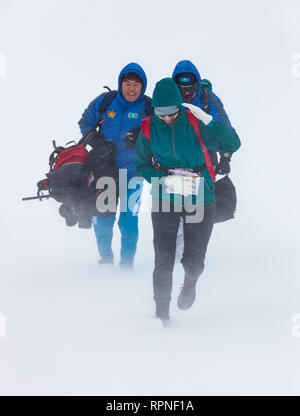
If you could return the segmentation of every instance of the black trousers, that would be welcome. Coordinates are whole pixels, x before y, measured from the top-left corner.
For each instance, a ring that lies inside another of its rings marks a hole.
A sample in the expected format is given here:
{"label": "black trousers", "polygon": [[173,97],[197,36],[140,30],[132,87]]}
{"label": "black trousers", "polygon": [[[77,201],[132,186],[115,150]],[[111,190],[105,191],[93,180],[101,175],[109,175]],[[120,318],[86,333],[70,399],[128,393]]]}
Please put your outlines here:
{"label": "black trousers", "polygon": [[184,223],[184,250],[181,262],[185,271],[185,277],[196,281],[204,269],[204,262],[208,244],[212,231],[214,222],[215,204],[205,205],[203,221],[196,223],[190,223],[186,222],[186,215],[190,215],[183,212],[152,212],[152,220],[154,235],[155,267],[153,274],[153,280],[154,300],[158,303],[169,303],[171,299],[173,270],[174,266],[176,250],[176,241],[180,218],[183,217]]}

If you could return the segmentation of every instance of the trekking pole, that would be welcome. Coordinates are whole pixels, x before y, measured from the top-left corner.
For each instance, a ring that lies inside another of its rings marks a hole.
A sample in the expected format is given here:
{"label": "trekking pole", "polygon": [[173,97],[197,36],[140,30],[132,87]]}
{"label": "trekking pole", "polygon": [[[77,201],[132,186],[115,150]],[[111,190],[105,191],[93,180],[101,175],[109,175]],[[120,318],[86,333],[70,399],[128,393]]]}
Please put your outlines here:
{"label": "trekking pole", "polygon": [[40,200],[41,201],[42,199],[46,199],[50,198],[50,195],[48,194],[46,195],[37,196],[31,197],[26,197],[22,198],[22,201],[36,200]]}

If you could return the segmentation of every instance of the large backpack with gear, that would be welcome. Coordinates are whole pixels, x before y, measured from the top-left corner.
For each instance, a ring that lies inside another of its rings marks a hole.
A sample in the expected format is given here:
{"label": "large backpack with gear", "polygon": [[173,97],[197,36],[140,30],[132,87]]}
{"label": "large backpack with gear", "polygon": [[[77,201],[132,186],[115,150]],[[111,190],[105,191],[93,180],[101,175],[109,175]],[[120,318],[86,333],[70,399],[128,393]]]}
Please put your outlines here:
{"label": "large backpack with gear", "polygon": [[[86,133],[77,144],[70,145],[71,142],[67,143],[66,147],[56,145],[55,141],[53,141],[54,150],[49,157],[50,171],[46,174],[47,178],[38,182],[38,197],[42,197],[42,191],[48,191],[50,196],[62,204],[59,209],[59,213],[64,217],[68,226],[72,226],[76,224],[81,228],[91,228],[91,216],[101,216],[103,217],[115,215],[116,209],[112,211],[99,211],[96,205],[97,199],[101,192],[106,190],[107,186],[102,189],[97,189],[97,182],[99,178],[105,177],[112,178],[117,186],[111,191],[116,192],[116,199],[118,196],[118,171],[115,162],[115,145],[111,142],[105,139],[101,133],[101,124],[106,111],[117,95],[117,91],[108,89],[99,107],[99,122],[97,128]],[[151,101],[150,97],[144,96],[145,106],[145,115],[148,116],[152,114]],[[86,147],[88,144],[92,148],[89,152]]]}
{"label": "large backpack with gear", "polygon": [[[113,178],[116,184],[117,191],[118,173],[114,162],[115,156],[115,149],[113,144],[108,142],[101,142],[101,152],[99,148],[88,151],[83,144],[76,144],[71,146],[59,147],[53,141],[54,149],[49,158],[50,171],[46,174],[47,178],[37,183],[39,196],[43,190],[49,190],[49,196],[62,204],[59,209],[60,213],[66,220],[67,225],[71,226],[77,224],[81,228],[91,228],[91,216],[110,216],[116,213],[109,211],[99,212],[96,206],[97,196],[107,188],[101,190],[97,189],[97,183],[98,179],[104,176]],[[89,137],[97,135],[97,132],[88,132]],[[97,160],[95,160],[95,152],[97,155]]]}

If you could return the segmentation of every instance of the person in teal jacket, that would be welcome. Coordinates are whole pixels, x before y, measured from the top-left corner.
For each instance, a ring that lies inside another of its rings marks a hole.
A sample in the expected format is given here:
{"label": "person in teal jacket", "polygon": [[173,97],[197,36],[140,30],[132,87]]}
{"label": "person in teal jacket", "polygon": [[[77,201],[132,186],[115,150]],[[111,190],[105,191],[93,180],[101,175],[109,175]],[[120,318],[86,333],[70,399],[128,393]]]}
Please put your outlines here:
{"label": "person in teal jacket", "polygon": [[[194,302],[196,295],[196,283],[204,268],[204,261],[208,243],[213,229],[215,205],[214,184],[212,174],[209,168],[209,161],[204,154],[205,150],[202,146],[194,128],[190,123],[188,113],[182,104],[182,98],[178,87],[172,78],[164,78],[155,85],[152,101],[155,115],[142,121],[142,130],[139,135],[136,146],[135,165],[137,174],[152,184],[152,221],[154,236],[155,266],[153,274],[153,282],[154,298],[156,305],[156,316],[164,322],[168,322],[172,288],[172,277],[175,258],[176,240],[180,217],[184,220],[184,253],[181,261],[185,272],[184,282],[177,301],[178,308],[182,310],[190,308]],[[240,141],[236,132],[226,125],[192,104],[184,104],[197,119],[196,124],[199,129],[203,143],[207,150],[234,153],[240,146]],[[201,219],[194,222],[190,222],[190,206],[202,207],[203,215]],[[170,201],[169,210],[164,204],[165,199]],[[148,134],[146,129],[147,124],[149,128]]]}

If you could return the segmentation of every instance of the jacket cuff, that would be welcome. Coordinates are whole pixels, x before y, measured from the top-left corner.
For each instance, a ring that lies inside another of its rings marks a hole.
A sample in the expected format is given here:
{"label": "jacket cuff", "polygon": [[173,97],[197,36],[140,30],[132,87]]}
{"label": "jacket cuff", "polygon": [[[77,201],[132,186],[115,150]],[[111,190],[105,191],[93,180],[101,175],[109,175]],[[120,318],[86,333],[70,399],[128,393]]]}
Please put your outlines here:
{"label": "jacket cuff", "polygon": [[215,123],[215,119],[213,118],[207,125],[207,127],[213,127]]}

